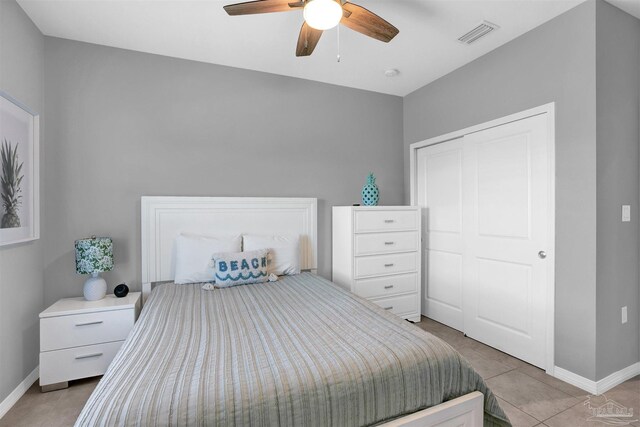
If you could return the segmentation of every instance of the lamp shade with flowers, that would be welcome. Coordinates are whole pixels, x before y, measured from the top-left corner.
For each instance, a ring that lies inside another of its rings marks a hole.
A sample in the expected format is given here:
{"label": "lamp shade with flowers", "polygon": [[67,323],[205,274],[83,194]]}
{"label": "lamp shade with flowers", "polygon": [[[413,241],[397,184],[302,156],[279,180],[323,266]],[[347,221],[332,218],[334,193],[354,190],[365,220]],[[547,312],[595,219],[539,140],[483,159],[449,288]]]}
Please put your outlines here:
{"label": "lamp shade with flowers", "polygon": [[89,274],[91,275],[84,284],[84,296],[87,301],[101,300],[106,294],[107,287],[106,282],[100,275],[101,272],[109,271],[113,269],[113,243],[111,238],[105,237],[97,237],[93,236],[90,238],[80,239],[75,241],[76,272],[79,274]]}

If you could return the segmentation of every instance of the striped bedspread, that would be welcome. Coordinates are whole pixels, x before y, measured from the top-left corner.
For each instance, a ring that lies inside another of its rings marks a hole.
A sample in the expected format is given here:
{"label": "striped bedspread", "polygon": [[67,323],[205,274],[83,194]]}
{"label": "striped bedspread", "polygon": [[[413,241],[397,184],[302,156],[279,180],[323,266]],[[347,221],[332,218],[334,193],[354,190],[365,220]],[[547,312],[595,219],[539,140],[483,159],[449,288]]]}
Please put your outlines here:
{"label": "striped bedspread", "polygon": [[359,426],[372,425],[432,406],[476,390],[485,394],[485,425],[509,425],[507,419],[481,378],[463,357],[440,339],[315,275],[304,274],[282,278],[278,282],[205,291],[198,285],[162,284],[154,290],[131,334],[91,396],[76,422],[77,426],[115,425],[161,426]]}

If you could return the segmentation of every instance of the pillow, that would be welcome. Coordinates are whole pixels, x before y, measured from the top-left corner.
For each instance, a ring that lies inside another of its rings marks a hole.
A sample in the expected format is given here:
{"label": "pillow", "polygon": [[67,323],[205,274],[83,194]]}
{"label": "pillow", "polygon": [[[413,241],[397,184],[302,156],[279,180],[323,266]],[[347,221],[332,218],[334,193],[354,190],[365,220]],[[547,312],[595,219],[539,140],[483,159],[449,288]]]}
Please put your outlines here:
{"label": "pillow", "polygon": [[221,252],[233,252],[241,250],[241,236],[213,237],[208,237],[189,234],[181,234],[176,239],[176,255],[175,276],[174,283],[181,284],[208,282],[214,281],[214,272],[211,260],[213,254]]}
{"label": "pillow", "polygon": [[295,235],[257,236],[259,235],[243,235],[243,250],[248,251],[260,249],[269,249],[270,258],[269,271],[277,275],[291,275],[300,274],[300,259],[299,236]]}
{"label": "pillow", "polygon": [[238,285],[265,282],[269,280],[268,265],[268,250],[262,249],[262,250],[239,252],[214,254],[212,258],[215,272],[215,280],[217,288],[229,287]]}

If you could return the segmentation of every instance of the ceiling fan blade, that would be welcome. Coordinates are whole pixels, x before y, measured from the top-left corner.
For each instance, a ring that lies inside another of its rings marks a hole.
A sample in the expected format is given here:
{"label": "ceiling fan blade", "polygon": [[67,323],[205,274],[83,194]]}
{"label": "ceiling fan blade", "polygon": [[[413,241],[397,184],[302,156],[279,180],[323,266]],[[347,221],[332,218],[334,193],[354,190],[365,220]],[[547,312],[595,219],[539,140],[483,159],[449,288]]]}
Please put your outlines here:
{"label": "ceiling fan blade", "polygon": [[[347,2],[343,4],[343,10],[346,11],[340,23],[355,31],[384,42],[389,42],[400,32],[397,28],[382,18],[362,7],[352,3]],[[348,17],[346,12],[349,12]]]}
{"label": "ceiling fan blade", "polygon": [[305,22],[304,22],[301,28],[297,44],[296,52],[296,56],[308,56],[312,54],[319,40],[323,33],[323,30],[317,30],[311,27]]}
{"label": "ceiling fan blade", "polygon": [[240,15],[257,14],[279,12],[292,11],[304,6],[304,3],[296,2],[292,2],[292,0],[256,0],[247,2],[228,5],[224,6],[224,10],[231,16]]}

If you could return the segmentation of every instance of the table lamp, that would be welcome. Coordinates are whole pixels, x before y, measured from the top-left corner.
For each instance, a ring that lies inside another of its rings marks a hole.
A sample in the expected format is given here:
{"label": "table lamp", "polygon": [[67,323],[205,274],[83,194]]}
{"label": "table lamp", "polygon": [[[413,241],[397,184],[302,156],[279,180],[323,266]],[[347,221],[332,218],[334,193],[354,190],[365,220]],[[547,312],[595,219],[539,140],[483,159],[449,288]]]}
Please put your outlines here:
{"label": "table lamp", "polygon": [[100,275],[101,272],[110,271],[113,267],[113,243],[111,238],[105,237],[97,237],[93,236],[90,238],[75,240],[76,268],[77,274],[91,274],[84,284],[84,296],[86,300],[91,301],[100,300],[106,295],[107,287],[106,281]]}

